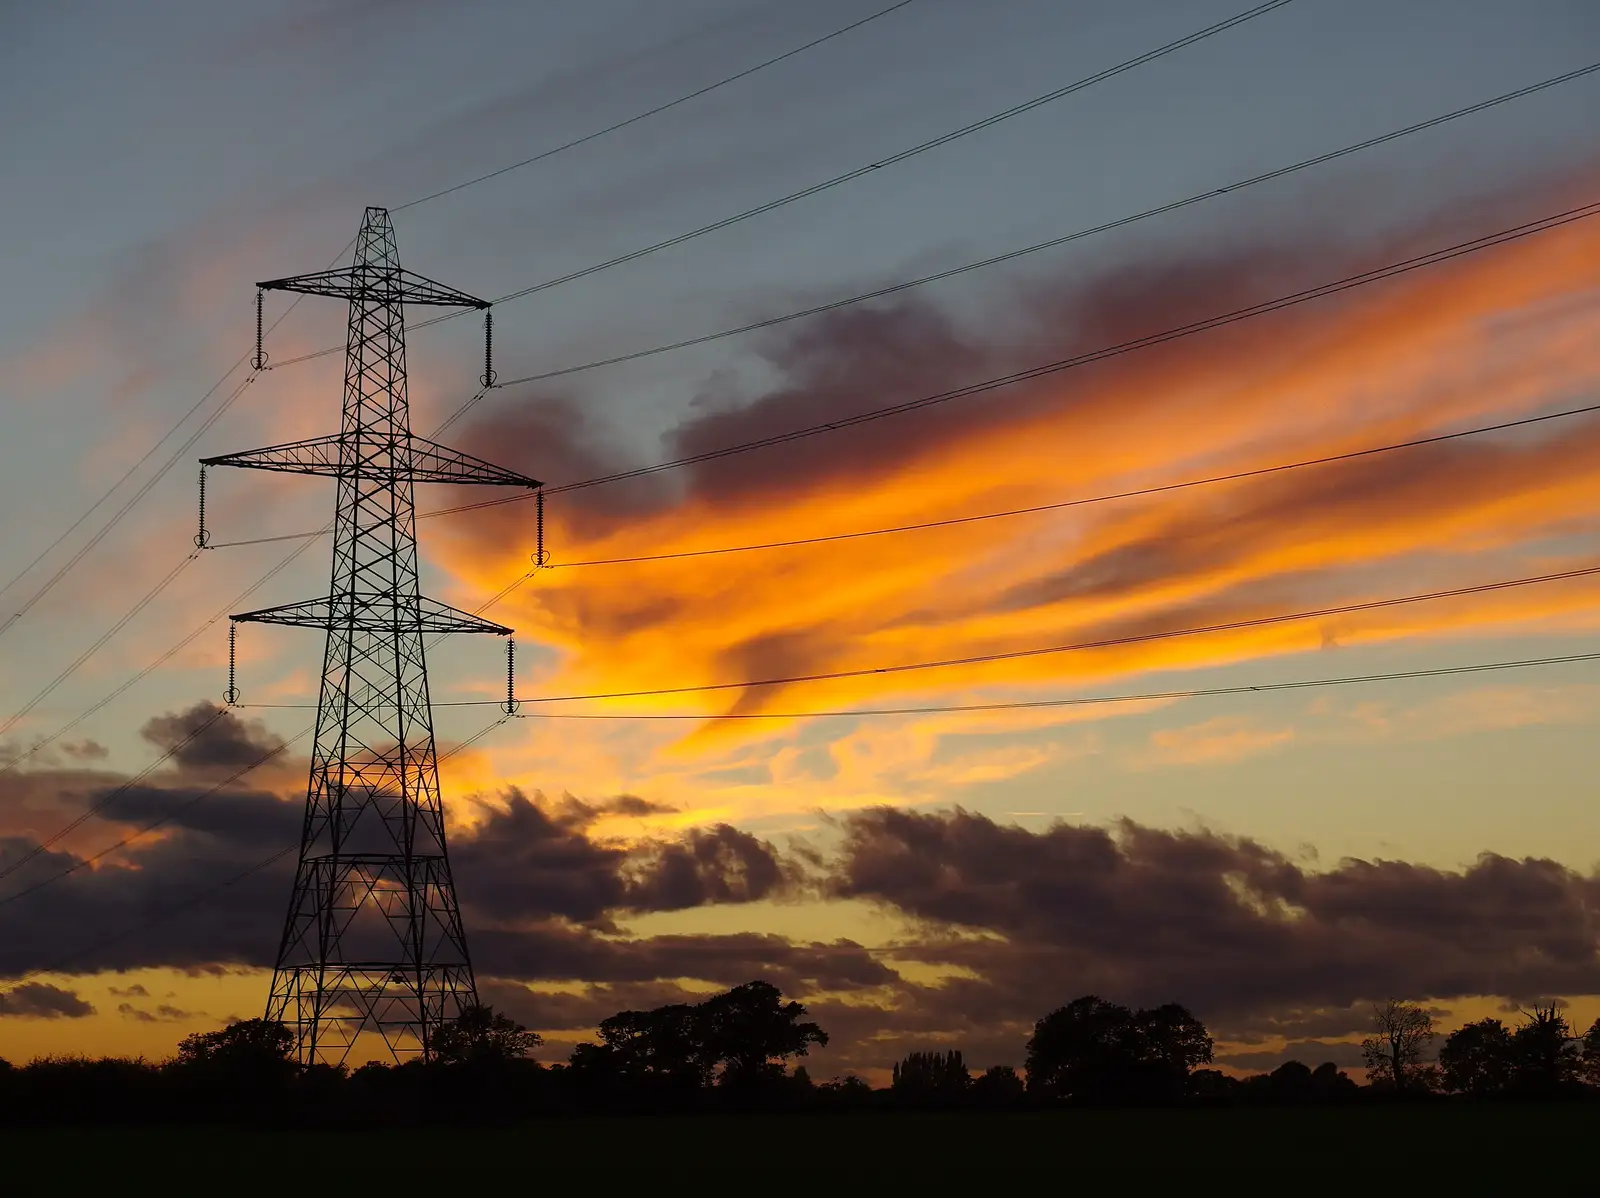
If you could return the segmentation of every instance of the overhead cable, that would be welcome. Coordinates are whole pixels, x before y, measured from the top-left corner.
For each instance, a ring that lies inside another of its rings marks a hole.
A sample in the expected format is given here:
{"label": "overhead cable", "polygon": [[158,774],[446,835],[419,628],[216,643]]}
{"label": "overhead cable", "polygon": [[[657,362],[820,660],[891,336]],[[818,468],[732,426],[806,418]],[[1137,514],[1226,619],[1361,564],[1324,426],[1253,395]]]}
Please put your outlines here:
{"label": "overhead cable", "polygon": [[593,713],[521,712],[511,718],[543,720],[585,720],[662,721],[779,720],[985,712],[1141,703],[1205,697],[1230,696],[1482,673],[1600,660],[1600,653],[1576,653],[1535,658],[1389,672],[1231,686],[982,703],[918,705],[898,707],[774,712],[702,713],[602,712]]}
{"label": "overhead cable", "polygon": [[[495,298],[491,303],[506,304],[605,271],[731,226],[855,180],[1040,107],[1158,59],[1294,2],[1290,0],[1270,0],[1092,75],[857,168],[688,231]],[[333,346],[278,363],[287,366],[344,351],[342,346]],[[453,320],[460,313],[449,313],[410,325],[413,330]]]}
{"label": "overhead cable", "polygon": [[391,208],[391,213],[401,212],[491,180],[603,137],[698,98],[841,37],[909,6],[915,0],[900,0],[867,16],[738,72],[593,132],[572,139],[529,157]]}

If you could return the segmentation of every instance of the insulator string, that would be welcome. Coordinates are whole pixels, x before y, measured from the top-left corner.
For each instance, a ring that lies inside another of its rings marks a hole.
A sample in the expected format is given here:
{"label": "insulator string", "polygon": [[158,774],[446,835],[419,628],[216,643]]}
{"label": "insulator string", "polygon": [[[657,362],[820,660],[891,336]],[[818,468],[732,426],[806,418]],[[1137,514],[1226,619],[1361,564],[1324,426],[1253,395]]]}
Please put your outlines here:
{"label": "insulator string", "polygon": [[484,317],[484,372],[480,379],[481,384],[485,389],[492,388],[495,384],[497,377],[492,365],[492,312],[485,308]]}
{"label": "insulator string", "polygon": [[236,652],[237,624],[230,622],[228,641],[228,685],[224,695],[226,703],[230,706],[236,706],[240,696],[236,684]]}
{"label": "insulator string", "polygon": [[536,568],[546,568],[549,564],[549,558],[545,546],[545,504],[543,487],[541,485],[536,492],[536,552],[534,556],[534,564]]}
{"label": "insulator string", "polygon": [[515,715],[519,705],[515,697],[515,643],[513,638],[507,638],[506,676],[507,684],[506,699],[503,708],[507,715]]}
{"label": "insulator string", "polygon": [[202,550],[208,548],[210,544],[210,540],[206,522],[206,467],[202,465],[199,470],[198,485],[198,530],[193,540],[196,548]]}
{"label": "insulator string", "polygon": [[264,351],[263,336],[264,290],[258,288],[256,300],[256,334],[255,351],[252,363],[254,369],[259,372],[265,369],[267,364],[267,356]]}

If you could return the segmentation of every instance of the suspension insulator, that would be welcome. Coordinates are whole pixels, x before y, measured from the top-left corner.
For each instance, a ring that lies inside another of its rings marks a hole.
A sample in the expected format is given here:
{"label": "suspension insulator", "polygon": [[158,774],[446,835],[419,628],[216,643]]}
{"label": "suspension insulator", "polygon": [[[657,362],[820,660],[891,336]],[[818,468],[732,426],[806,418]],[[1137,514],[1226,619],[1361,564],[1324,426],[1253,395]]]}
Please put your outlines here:
{"label": "suspension insulator", "polygon": [[256,307],[256,333],[255,350],[252,362],[253,369],[259,372],[265,369],[268,359],[264,350],[263,341],[264,337],[263,328],[264,290],[258,289]]}
{"label": "suspension insulator", "polygon": [[196,548],[202,550],[209,547],[210,540],[206,522],[206,469],[203,465],[199,470],[198,485],[198,528],[197,533],[193,539]]}
{"label": "suspension insulator", "polygon": [[544,492],[541,486],[536,492],[536,552],[533,559],[535,568],[546,568],[549,564],[549,556],[545,547],[545,519]]}
{"label": "suspension insulator", "polygon": [[497,376],[492,366],[492,312],[485,308],[484,319],[484,371],[479,381],[484,389],[494,388]]}
{"label": "suspension insulator", "polygon": [[507,677],[506,699],[501,709],[508,715],[514,715],[518,708],[518,703],[515,697],[515,648],[514,639],[507,638],[507,659],[506,663]]}
{"label": "suspension insulator", "polygon": [[226,703],[230,706],[236,706],[240,696],[236,683],[236,649],[237,625],[230,622],[228,644],[228,684],[224,696]]}

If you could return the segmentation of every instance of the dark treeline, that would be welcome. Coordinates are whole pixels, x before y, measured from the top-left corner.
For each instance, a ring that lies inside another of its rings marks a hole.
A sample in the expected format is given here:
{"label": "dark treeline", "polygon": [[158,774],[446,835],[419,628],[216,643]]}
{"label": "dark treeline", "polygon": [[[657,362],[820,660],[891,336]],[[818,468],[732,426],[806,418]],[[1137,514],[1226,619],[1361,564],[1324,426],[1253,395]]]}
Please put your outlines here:
{"label": "dark treeline", "polygon": [[600,1023],[597,1042],[577,1045],[566,1064],[542,1064],[532,1057],[540,1036],[485,1005],[471,1009],[436,1033],[429,1061],[301,1069],[293,1059],[293,1035],[282,1025],[254,1019],[184,1038],[170,1060],[44,1056],[19,1067],[0,1061],[0,1122],[103,1122],[228,1119],[345,1125],[571,1114],[747,1111],[1016,1110],[1079,1105],[1282,1105],[1374,1101],[1600,1097],[1600,1019],[1580,1037],[1554,1004],[1525,1012],[1515,1028],[1488,1018],[1450,1032],[1435,1055],[1433,1017],[1421,1007],[1393,1000],[1373,1010],[1373,1034],[1361,1046],[1369,1082],[1360,1086],[1333,1063],[1286,1062],[1271,1072],[1238,1078],[1214,1068],[1214,1040],[1204,1025],[1180,1004],[1138,1010],[1087,995],[1041,1017],[1025,1047],[1025,1067],[995,1066],[975,1075],[958,1049],[911,1052],[894,1066],[889,1087],[876,1089],[854,1075],[816,1083],[800,1060],[829,1040],[799,1002],[785,1002],[776,987],[758,980],[693,1003],[622,1012]]}

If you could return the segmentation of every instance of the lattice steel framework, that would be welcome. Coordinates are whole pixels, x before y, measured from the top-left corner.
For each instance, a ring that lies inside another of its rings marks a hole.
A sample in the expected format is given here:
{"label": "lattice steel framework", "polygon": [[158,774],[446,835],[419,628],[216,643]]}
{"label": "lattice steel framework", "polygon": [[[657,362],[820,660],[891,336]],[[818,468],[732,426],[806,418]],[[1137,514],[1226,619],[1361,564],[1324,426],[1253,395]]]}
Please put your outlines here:
{"label": "lattice steel framework", "polygon": [[232,620],[323,628],[327,635],[299,861],[266,1014],[295,1030],[301,1063],[342,1063],[362,1033],[376,1030],[395,1059],[428,1054],[435,1028],[475,1000],[475,982],[447,855],[424,642],[425,634],[455,632],[510,634],[511,630],[420,595],[413,492],[415,482],[477,483],[538,488],[537,481],[412,435],[409,424],[404,327],[405,304],[488,309],[488,303],[401,269],[389,213],[369,206],[350,267],[264,282],[258,288],[348,299],[348,336],[341,430],[337,435],[205,459],[203,466],[235,466],[333,477],[338,481],[331,578],[327,596],[235,615]]}

